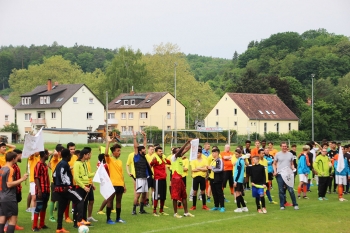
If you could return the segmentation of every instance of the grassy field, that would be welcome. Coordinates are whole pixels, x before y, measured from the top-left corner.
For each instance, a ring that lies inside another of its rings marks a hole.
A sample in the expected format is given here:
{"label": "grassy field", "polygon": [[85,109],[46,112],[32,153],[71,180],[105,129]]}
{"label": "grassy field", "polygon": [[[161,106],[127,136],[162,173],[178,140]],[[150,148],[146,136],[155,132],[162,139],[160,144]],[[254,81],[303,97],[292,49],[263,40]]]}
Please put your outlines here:
{"label": "grassy field", "polygon": [[[226,189],[226,196],[231,202],[225,203],[226,213],[213,212],[201,210],[201,201],[197,202],[197,210],[191,212],[196,218],[188,218],[176,219],[172,216],[173,212],[169,192],[165,205],[169,207],[165,212],[169,213],[169,216],[165,216],[155,217],[150,214],[133,216],[131,215],[133,198],[133,186],[132,179],[128,177],[125,168],[126,158],[133,148],[129,147],[123,147],[121,157],[124,167],[124,171],[127,189],[127,193],[123,195],[121,217],[128,223],[124,224],[107,225],[105,215],[97,215],[96,213],[102,201],[98,186],[95,192],[95,201],[93,217],[99,220],[93,227],[90,227],[90,232],[110,232],[114,231],[123,232],[191,232],[232,232],[236,231],[245,232],[341,232],[350,232],[347,225],[350,206],[348,202],[339,202],[336,194],[328,194],[329,201],[317,201],[317,185],[311,187],[312,192],[308,194],[310,200],[298,200],[300,210],[296,211],[291,207],[287,207],[284,211],[279,211],[279,205],[267,204],[267,214],[258,214],[256,211],[255,201],[251,196],[251,192],[247,190],[245,199],[248,203],[249,213],[234,213],[233,211],[236,207],[233,196],[229,195],[229,191]],[[19,225],[25,227],[24,232],[31,232],[31,222],[30,213],[25,212],[26,208],[26,198],[29,191],[29,184],[23,184],[23,199],[19,206]],[[91,164],[97,164],[98,144],[89,144],[93,149],[93,154]],[[48,215],[46,218],[46,224],[50,229],[41,231],[45,232],[55,232],[56,227],[56,223],[48,222]],[[276,182],[274,180],[272,193],[273,199],[278,202],[278,194]],[[73,228],[71,224],[63,223],[64,228],[72,232],[77,232],[77,229]],[[24,173],[27,160],[25,158],[20,165],[22,173]],[[46,145],[48,149],[54,148],[54,145]],[[166,154],[169,154],[170,148],[165,148]],[[152,208],[148,207],[145,211],[152,212]],[[78,145],[76,149],[82,149],[83,145]],[[213,207],[213,203],[208,203],[209,208]],[[190,176],[186,184],[191,184]],[[112,213],[112,219],[115,219],[115,214]],[[186,187],[189,194],[190,187]],[[288,193],[286,198],[290,201]],[[193,202],[189,202],[190,207]],[[178,211],[182,214],[183,210]],[[17,148],[21,148],[20,144]]]}

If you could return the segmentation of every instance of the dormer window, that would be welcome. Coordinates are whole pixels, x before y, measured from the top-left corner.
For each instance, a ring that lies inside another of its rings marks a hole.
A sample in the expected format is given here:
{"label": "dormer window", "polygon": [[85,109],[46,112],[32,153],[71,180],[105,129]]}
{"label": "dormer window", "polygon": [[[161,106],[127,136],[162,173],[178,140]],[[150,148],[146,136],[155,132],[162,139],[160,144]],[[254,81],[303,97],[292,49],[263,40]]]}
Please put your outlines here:
{"label": "dormer window", "polygon": [[129,103],[129,101],[128,100],[124,100],[124,105],[128,105]]}
{"label": "dormer window", "polygon": [[41,96],[40,99],[40,104],[50,104],[50,97],[48,96]]}
{"label": "dormer window", "polygon": [[31,97],[22,97],[22,105],[30,105],[31,103]]}
{"label": "dormer window", "polygon": [[131,105],[135,105],[135,100],[133,98],[130,102]]}

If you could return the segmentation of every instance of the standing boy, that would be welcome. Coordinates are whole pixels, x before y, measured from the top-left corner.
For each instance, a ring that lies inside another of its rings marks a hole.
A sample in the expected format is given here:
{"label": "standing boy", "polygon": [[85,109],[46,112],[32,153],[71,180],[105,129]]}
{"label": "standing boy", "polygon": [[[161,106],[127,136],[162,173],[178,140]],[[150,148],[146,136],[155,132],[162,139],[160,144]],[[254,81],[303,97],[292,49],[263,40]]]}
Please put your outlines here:
{"label": "standing boy", "polygon": [[237,159],[236,163],[235,161],[234,176],[234,186],[236,195],[236,199],[237,209],[234,210],[234,212],[248,212],[248,208],[247,208],[243,198],[244,188],[243,184],[244,182],[244,175],[245,163],[243,158],[242,157],[242,153],[241,149],[236,149],[235,152],[235,156]]}
{"label": "standing boy", "polygon": [[252,188],[252,196],[255,197],[258,213],[262,213],[266,214],[267,212],[265,205],[264,190],[266,187],[265,182],[266,184],[266,177],[265,168],[263,165],[259,164],[259,156],[254,156],[253,159],[254,166],[252,166],[251,180]]}

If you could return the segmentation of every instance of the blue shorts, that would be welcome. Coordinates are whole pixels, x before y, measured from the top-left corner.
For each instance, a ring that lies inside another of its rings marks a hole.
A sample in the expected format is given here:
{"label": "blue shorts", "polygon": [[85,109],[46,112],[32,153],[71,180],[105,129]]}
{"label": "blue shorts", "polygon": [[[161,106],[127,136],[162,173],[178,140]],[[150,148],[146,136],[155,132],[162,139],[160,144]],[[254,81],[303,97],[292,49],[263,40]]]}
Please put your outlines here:
{"label": "blue shorts", "polygon": [[264,195],[264,189],[262,188],[256,188],[254,185],[252,188],[252,196],[255,197],[259,197]]}

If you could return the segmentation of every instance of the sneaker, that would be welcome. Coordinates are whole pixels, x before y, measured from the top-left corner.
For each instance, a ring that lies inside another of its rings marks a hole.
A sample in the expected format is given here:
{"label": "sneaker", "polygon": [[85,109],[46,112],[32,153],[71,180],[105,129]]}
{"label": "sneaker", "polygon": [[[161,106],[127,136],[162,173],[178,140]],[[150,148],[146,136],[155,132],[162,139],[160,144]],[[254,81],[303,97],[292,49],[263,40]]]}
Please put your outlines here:
{"label": "sneaker", "polygon": [[214,211],[220,210],[219,209],[219,207],[214,207],[209,210]]}
{"label": "sneaker", "polygon": [[192,196],[191,198],[190,196],[188,201],[192,202],[193,200]]}
{"label": "sneaker", "polygon": [[193,206],[189,209],[192,210],[196,210],[196,208],[197,207]]}
{"label": "sneaker", "polygon": [[234,210],[234,212],[239,213],[243,212],[241,208],[238,208]]}
{"label": "sneaker", "polygon": [[287,202],[286,204],[285,202],[285,206],[293,206],[293,204]]}
{"label": "sneaker", "polygon": [[132,215],[137,215],[136,211],[132,211]]}
{"label": "sneaker", "polygon": [[27,212],[31,213],[31,208],[27,208],[26,211]]}
{"label": "sneaker", "polygon": [[[16,225],[15,226],[15,230],[24,230],[24,227],[23,227]],[[44,229],[46,229],[45,227]],[[45,225],[44,224],[44,226],[45,226]],[[47,227],[47,226],[46,225],[46,227]]]}
{"label": "sneaker", "polygon": [[301,197],[302,196],[298,195],[298,199],[301,199]]}
{"label": "sneaker", "polygon": [[339,198],[339,201],[344,202],[342,201],[347,201],[347,200],[343,198]]}
{"label": "sneaker", "polygon": [[205,205],[201,208],[204,210],[209,210],[209,208]]}
{"label": "sneaker", "polygon": [[198,197],[198,200],[202,200],[202,196],[200,194]]}
{"label": "sneaker", "polygon": [[39,232],[40,230],[36,227],[31,230],[34,232]]}
{"label": "sneaker", "polygon": [[163,208],[165,209],[170,208],[164,205]]}
{"label": "sneaker", "polygon": [[306,196],[303,196],[303,199],[310,199]]}
{"label": "sneaker", "polygon": [[328,198],[324,197],[323,196],[323,200],[328,200]]}
{"label": "sneaker", "polygon": [[[49,227],[45,225],[41,226],[40,225],[39,229],[49,229]],[[15,228],[17,229],[15,230],[22,230],[25,228],[19,229]],[[17,226],[16,225],[16,227],[17,227]]]}
{"label": "sneaker", "polygon": [[78,227],[82,226],[83,225],[89,226],[91,223],[87,221],[86,222],[83,218],[82,221],[77,223]]}
{"label": "sneaker", "polygon": [[126,223],[126,221],[120,218],[118,219],[116,219],[116,223]]}
{"label": "sneaker", "polygon": [[56,233],[69,233],[69,231],[68,231],[63,228],[59,229],[58,230],[57,228]]}
{"label": "sneaker", "polygon": [[177,218],[182,218],[182,216],[176,213],[175,215],[174,213],[174,217]]}
{"label": "sneaker", "polygon": [[285,207],[280,207],[280,210],[285,210]]}
{"label": "sneaker", "polygon": [[188,212],[189,213],[184,213],[184,217],[194,217],[196,216],[192,214]]}
{"label": "sneaker", "polygon": [[207,203],[211,203],[211,202],[210,198],[207,198]]}
{"label": "sneaker", "polygon": [[321,197],[318,198],[319,201],[323,201],[323,198]]}
{"label": "sneaker", "polygon": [[162,211],[161,213],[160,211],[160,215],[168,216],[169,214]]}
{"label": "sneaker", "polygon": [[153,216],[157,217],[161,216],[159,214],[158,215],[156,211],[155,213],[154,211]]}
{"label": "sneaker", "polygon": [[65,222],[68,223],[73,223],[73,222],[69,217],[65,219]]}
{"label": "sneaker", "polygon": [[225,198],[224,201],[227,202],[231,202]]}
{"label": "sneaker", "polygon": [[242,210],[242,212],[248,212],[249,211],[247,207],[243,207]]}
{"label": "sneaker", "polygon": [[184,207],[181,205],[176,208],[180,209],[183,209]]}
{"label": "sneaker", "polygon": [[263,211],[260,209],[259,209],[256,211],[260,214],[263,214]]}
{"label": "sneaker", "polygon": [[235,199],[234,201],[235,205],[237,202]]}
{"label": "sneaker", "polygon": [[51,216],[49,219],[50,222],[56,222],[56,221],[55,217]]}
{"label": "sneaker", "polygon": [[102,211],[98,211],[97,214],[100,215],[104,215],[106,214]]}
{"label": "sneaker", "polygon": [[106,221],[106,223],[112,225],[116,223],[112,220],[110,219]]}
{"label": "sneaker", "polygon": [[112,212],[110,213],[116,213],[116,210],[114,209],[110,211]]}
{"label": "sneaker", "polygon": [[144,210],[138,212],[141,214],[149,214]]}
{"label": "sneaker", "polygon": [[278,203],[274,201],[271,201],[268,203],[273,204],[278,204]]}
{"label": "sneaker", "polygon": [[220,210],[220,212],[225,212],[225,207],[221,207]]}
{"label": "sneaker", "polygon": [[92,217],[88,217],[87,220],[89,222],[97,222],[99,220],[97,220]]}
{"label": "sneaker", "polygon": [[299,208],[296,204],[296,206],[294,206],[294,210],[299,210]]}
{"label": "sneaker", "polygon": [[267,212],[266,208],[262,208],[262,211],[265,215]]}

